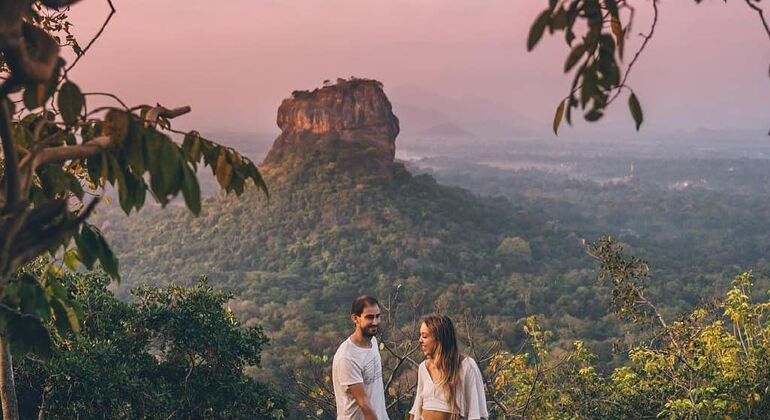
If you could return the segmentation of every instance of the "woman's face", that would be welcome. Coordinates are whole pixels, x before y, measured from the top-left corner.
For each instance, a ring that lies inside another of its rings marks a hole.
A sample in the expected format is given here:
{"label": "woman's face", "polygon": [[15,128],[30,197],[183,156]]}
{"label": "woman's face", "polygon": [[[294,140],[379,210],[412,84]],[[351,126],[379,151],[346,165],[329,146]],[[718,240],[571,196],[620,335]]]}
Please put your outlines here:
{"label": "woman's face", "polygon": [[425,323],[422,323],[420,329],[420,334],[419,341],[421,345],[425,357],[431,359],[438,345],[438,342],[433,334]]}

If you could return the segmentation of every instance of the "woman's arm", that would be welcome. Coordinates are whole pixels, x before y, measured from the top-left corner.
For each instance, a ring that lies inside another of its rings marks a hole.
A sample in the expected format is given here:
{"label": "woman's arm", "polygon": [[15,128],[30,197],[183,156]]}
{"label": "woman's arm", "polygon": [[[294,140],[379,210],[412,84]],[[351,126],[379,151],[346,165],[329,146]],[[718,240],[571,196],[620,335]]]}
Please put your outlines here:
{"label": "woman's arm", "polygon": [[479,367],[473,359],[469,358],[468,363],[470,363],[463,378],[463,388],[465,403],[465,411],[464,415],[470,420],[474,420],[485,419],[489,417],[486,401],[483,379]]}
{"label": "woman's arm", "polygon": [[412,420],[417,419],[419,420],[421,416],[423,399],[423,382],[421,369],[423,365],[418,366],[417,379],[417,385],[415,393],[415,400],[413,405],[409,413],[409,419]]}

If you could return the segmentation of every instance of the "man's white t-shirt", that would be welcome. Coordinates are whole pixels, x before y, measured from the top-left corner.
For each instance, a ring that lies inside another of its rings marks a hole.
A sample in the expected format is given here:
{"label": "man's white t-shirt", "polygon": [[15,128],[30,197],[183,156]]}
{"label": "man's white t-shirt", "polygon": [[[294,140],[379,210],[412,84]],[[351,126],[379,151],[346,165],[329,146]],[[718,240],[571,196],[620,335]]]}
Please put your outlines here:
{"label": "man's white t-shirt", "polygon": [[360,420],[364,418],[359,406],[348,389],[350,385],[362,383],[370,406],[377,416],[377,420],[389,420],[386,409],[380,352],[376,338],[372,337],[372,348],[364,348],[356,346],[349,337],[340,345],[333,359],[332,377],[337,410],[337,420]]}

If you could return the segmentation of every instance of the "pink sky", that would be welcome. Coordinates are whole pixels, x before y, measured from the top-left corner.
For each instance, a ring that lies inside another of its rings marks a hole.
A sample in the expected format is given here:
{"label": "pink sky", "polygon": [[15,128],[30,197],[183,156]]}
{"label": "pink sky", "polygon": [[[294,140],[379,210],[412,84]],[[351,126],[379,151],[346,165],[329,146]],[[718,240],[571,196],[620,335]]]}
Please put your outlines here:
{"label": "pink sky", "polygon": [[[84,91],[112,91],[131,103],[161,103],[168,106],[191,105],[194,112],[179,123],[186,128],[239,131],[275,131],[276,106],[293,90],[318,87],[324,79],[353,76],[381,79],[395,104],[401,100],[396,93],[421,90],[456,100],[487,101],[499,105],[489,119],[533,120],[546,134],[558,100],[566,94],[570,80],[561,70],[566,51],[562,38],[546,38],[533,53],[526,53],[525,42],[530,22],[548,2],[541,0],[236,0],[215,2],[196,0],[113,0],[118,12],[105,33],[78,66],[73,76]],[[690,0],[665,0],[660,3],[661,15],[657,32],[630,79],[645,107],[646,130],[713,128],[770,128],[770,43],[755,13],[740,1],[707,0],[699,6]],[[83,43],[97,30],[108,10],[106,1],[83,0],[70,13]],[[590,132],[603,129],[633,133],[633,126],[624,101]],[[636,32],[648,31],[650,0],[640,0]]]}

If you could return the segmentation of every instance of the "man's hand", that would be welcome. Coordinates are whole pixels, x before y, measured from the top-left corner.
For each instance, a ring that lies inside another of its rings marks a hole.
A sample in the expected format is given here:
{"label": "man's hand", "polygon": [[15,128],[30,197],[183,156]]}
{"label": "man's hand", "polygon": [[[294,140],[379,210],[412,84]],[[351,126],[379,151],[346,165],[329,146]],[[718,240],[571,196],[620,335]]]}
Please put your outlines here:
{"label": "man's hand", "polygon": [[360,408],[365,420],[378,420],[376,415],[369,404],[368,400],[365,393],[364,387],[362,383],[355,384],[349,385],[348,389],[351,394],[356,401]]}

